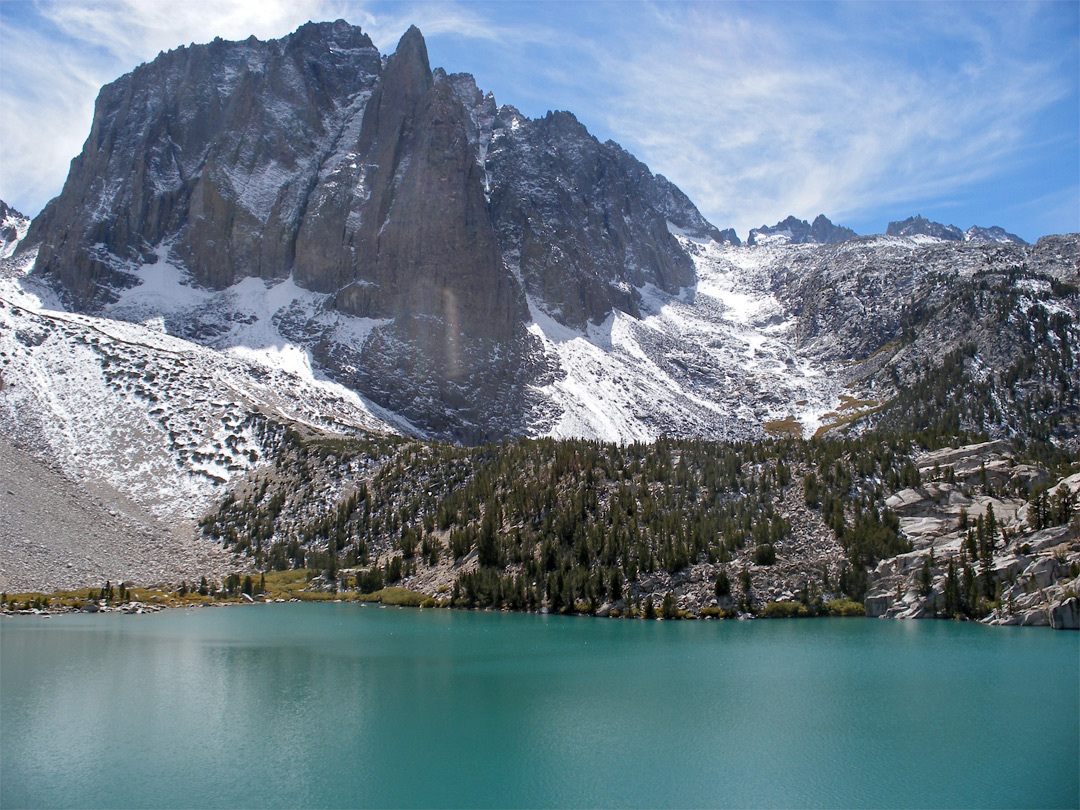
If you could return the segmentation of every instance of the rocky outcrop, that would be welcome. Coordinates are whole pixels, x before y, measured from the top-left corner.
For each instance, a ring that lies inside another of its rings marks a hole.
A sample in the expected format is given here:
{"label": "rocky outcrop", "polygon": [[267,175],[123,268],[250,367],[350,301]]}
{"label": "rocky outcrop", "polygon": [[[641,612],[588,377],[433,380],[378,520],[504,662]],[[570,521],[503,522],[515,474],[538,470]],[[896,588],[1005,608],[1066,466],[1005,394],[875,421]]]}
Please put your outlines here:
{"label": "rocky outcrop", "polygon": [[671,294],[695,281],[693,262],[670,232],[669,222],[684,233],[705,238],[721,238],[721,234],[708,224],[678,190],[612,142],[600,143],[568,112],[553,112],[532,122],[511,107],[501,107],[495,121],[487,156],[490,212],[507,264],[518,273],[527,292],[561,323],[579,328],[603,321],[614,308],[637,316],[640,302],[639,288],[649,283]]}
{"label": "rocky outcrop", "polygon": [[[333,294],[336,309],[359,317],[388,318],[413,327],[410,336],[435,363],[447,361],[431,353],[461,337],[508,341],[518,332],[524,311],[518,286],[504,267],[485,204],[480,169],[470,154],[464,109],[447,83],[433,81],[424,40],[415,26],[405,34],[370,97],[358,136],[347,153],[355,156],[322,173],[312,195],[310,209],[298,231],[293,271],[297,282],[308,289]],[[443,326],[433,332],[422,328],[421,319],[437,319]]]}
{"label": "rocky outcrop", "polygon": [[1080,629],[1080,600],[1075,596],[1071,596],[1063,600],[1057,602],[1050,606],[1048,616],[1050,626],[1054,629],[1068,629],[1075,630]]}
{"label": "rocky outcrop", "polygon": [[771,244],[834,244],[854,238],[858,235],[851,229],[834,224],[821,213],[812,224],[791,216],[773,226],[764,226],[751,230],[747,242],[748,246]]}
{"label": "rocky outcrop", "polygon": [[30,222],[29,218],[7,205],[4,201],[0,199],[0,260],[9,258],[15,251],[19,243],[26,234]]}
{"label": "rocky outcrop", "polygon": [[[989,605],[981,620],[989,624],[1054,627],[1060,629],[1078,628],[1077,593],[1080,586],[1080,538],[1068,524],[1033,531],[1028,522],[1027,501],[1010,493],[1025,492],[1048,481],[1045,469],[1012,461],[1013,448],[1007,442],[989,442],[925,453],[919,458],[918,471],[925,484],[892,494],[885,504],[898,514],[901,529],[913,546],[913,551],[880,561],[872,575],[872,586],[864,601],[868,616],[891,618],[927,618],[940,615],[948,608],[947,592],[950,565],[958,587],[963,587],[966,565]],[[969,535],[983,531],[992,510],[995,529],[985,560],[973,557]],[[1054,482],[1053,489],[1061,485],[1080,492],[1080,475]]]}

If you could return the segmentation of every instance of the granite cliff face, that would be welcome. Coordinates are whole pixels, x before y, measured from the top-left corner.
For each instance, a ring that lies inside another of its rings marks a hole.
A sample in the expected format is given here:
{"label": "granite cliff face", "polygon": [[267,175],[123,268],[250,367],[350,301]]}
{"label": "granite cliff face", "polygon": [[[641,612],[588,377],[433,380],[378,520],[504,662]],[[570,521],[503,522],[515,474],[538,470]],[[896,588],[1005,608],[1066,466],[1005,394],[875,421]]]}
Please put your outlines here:
{"label": "granite cliff face", "polygon": [[613,308],[637,315],[640,303],[638,288],[650,283],[670,294],[694,282],[693,262],[669,232],[669,224],[697,235],[719,238],[719,232],[702,218],[684,196],[664,178],[654,178],[646,167],[612,142],[601,144],[568,112],[557,112],[532,122],[512,108],[502,108],[494,123],[490,142],[486,147],[492,180],[489,193],[492,217],[508,264],[517,271],[528,293],[536,298],[562,323],[579,328],[602,321]]}
{"label": "granite cliff face", "polygon": [[[137,270],[163,260],[178,267],[195,287],[223,291],[252,276],[270,283],[290,278],[303,289],[321,295],[322,311],[363,319],[364,341],[328,339],[316,322],[285,319],[289,338],[301,339],[328,373],[430,432],[472,440],[512,432],[528,404],[524,381],[545,373],[527,329],[531,305],[562,324],[581,329],[604,320],[615,308],[637,316],[646,284],[672,295],[695,282],[693,261],[672,232],[737,243],[735,233],[717,231],[678,189],[611,142],[600,144],[570,113],[553,113],[535,122],[479,91],[470,76],[431,71],[422,34],[414,27],[404,35],[394,55],[384,59],[361,30],[342,21],[306,25],[279,41],[212,42],[167,52],[101,90],[91,133],[61,192],[34,221],[23,250],[37,250],[35,273],[52,281],[72,308],[99,313],[139,281]],[[172,328],[202,341],[218,340],[227,326],[190,316]]]}

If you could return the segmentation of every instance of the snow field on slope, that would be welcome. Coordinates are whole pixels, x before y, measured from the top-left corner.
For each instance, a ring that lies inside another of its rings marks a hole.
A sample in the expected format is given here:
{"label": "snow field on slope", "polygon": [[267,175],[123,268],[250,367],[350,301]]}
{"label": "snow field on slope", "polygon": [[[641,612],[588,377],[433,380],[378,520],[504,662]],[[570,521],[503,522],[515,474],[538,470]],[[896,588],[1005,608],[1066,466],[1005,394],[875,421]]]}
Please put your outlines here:
{"label": "snow field on slope", "polygon": [[[218,486],[261,461],[264,449],[253,429],[253,415],[265,415],[337,432],[386,431],[387,425],[374,417],[356,394],[340,386],[315,379],[306,354],[287,344],[251,351],[258,361],[200,346],[143,325],[43,309],[27,284],[12,278],[0,280],[0,358],[4,387],[0,395],[0,416],[16,438],[52,457],[72,480],[101,480],[166,523],[189,522],[202,515],[218,495]],[[148,298],[169,290],[169,270],[159,266],[141,294]]]}
{"label": "snow field on slope", "polygon": [[641,321],[617,310],[603,322],[582,332],[565,327],[546,314],[536,300],[529,300],[532,322],[528,329],[539,338],[549,358],[558,366],[560,377],[538,391],[559,415],[540,432],[559,438],[584,437],[623,442],[653,440],[662,435],[697,435],[721,439],[760,438],[766,422],[793,416],[809,437],[821,424],[822,416],[837,407],[842,384],[835,370],[801,357],[794,346],[794,322],[769,291],[768,263],[775,254],[762,248],[741,248],[693,239],[674,233],[695,262],[698,284],[675,298],[649,285],[639,290],[643,304]]}
{"label": "snow field on slope", "polygon": [[131,269],[140,283],[119,293],[116,301],[106,307],[105,314],[120,321],[149,325],[163,319],[170,332],[196,331],[201,335],[199,342],[250,365],[261,365],[272,372],[293,377],[284,388],[300,386],[299,400],[315,400],[325,413],[316,410],[302,415],[279,410],[283,417],[385,432],[391,430],[388,420],[396,423],[393,429],[410,431],[411,426],[378,408],[350,389],[325,377],[313,367],[310,351],[304,345],[281,334],[284,324],[296,324],[306,332],[317,330],[320,338],[359,349],[375,327],[389,324],[389,320],[351,317],[322,307],[328,296],[303,289],[290,278],[270,282],[248,276],[222,292],[192,287],[182,266],[170,261],[168,244],[156,250],[157,261]]}

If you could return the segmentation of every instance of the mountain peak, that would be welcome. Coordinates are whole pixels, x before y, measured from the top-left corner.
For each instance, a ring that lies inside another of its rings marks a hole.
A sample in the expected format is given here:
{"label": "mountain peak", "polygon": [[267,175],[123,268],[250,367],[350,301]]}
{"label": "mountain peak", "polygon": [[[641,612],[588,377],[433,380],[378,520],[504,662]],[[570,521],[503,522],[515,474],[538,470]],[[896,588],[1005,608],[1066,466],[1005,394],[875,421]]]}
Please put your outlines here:
{"label": "mountain peak", "polygon": [[[518,430],[523,413],[544,398],[530,385],[556,373],[555,359],[537,352],[532,314],[585,333],[618,311],[639,317],[647,303],[646,286],[675,297],[695,283],[694,248],[679,239],[737,241],[734,233],[715,230],[682,192],[613,142],[600,143],[571,112],[557,111],[534,121],[480,92],[471,76],[431,71],[426,42],[415,25],[404,32],[393,55],[383,58],[360,28],[338,21],[306,24],[281,40],[210,43],[165,54],[102,89],[91,132],[60,196],[49,204],[14,250],[37,249],[33,274],[49,280],[72,307],[102,312],[141,284],[143,267],[168,265],[224,303],[246,279],[293,283],[303,296],[319,296],[324,315],[350,326],[330,335],[312,315],[283,324],[282,340],[303,342],[322,371],[430,434],[476,442]],[[247,341],[246,332],[201,311],[171,328],[218,343]],[[157,310],[140,304],[139,319]]]}
{"label": "mountain peak", "polygon": [[383,81],[384,89],[383,94],[408,106],[416,96],[424,94],[434,84],[425,41],[419,29],[411,25],[399,41],[396,51],[389,59]]}
{"label": "mountain peak", "polygon": [[[370,48],[374,46],[367,34],[363,32],[361,28],[350,23],[343,19],[338,19],[332,22],[309,22],[302,25],[291,35],[286,38],[290,41],[309,42],[316,43],[325,50],[325,45],[343,49]],[[249,42],[256,38],[252,37]]]}
{"label": "mountain peak", "polygon": [[747,243],[748,246],[768,244],[834,244],[858,236],[855,232],[848,228],[835,225],[823,214],[818,214],[812,225],[791,215],[774,226],[764,226],[751,230]]}
{"label": "mountain peak", "polygon": [[1022,244],[1028,244],[1020,237],[1006,231],[1000,226],[983,227],[974,225],[964,232],[964,241],[969,242],[1011,243]]}
{"label": "mountain peak", "polygon": [[415,61],[430,73],[430,65],[425,40],[419,28],[412,24],[407,31],[403,34],[399,41],[393,58],[402,61]]}
{"label": "mountain peak", "polygon": [[896,236],[905,236],[924,235],[948,241],[963,241],[964,237],[963,232],[957,227],[953,225],[948,225],[928,220],[918,214],[903,221],[894,221],[889,223],[885,235]]}

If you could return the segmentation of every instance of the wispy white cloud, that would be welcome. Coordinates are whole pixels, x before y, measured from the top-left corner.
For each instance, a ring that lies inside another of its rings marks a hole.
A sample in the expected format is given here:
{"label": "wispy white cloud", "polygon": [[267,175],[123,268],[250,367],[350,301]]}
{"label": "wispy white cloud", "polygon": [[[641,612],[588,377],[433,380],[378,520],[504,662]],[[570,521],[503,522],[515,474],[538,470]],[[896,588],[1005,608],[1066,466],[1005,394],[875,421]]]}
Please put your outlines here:
{"label": "wispy white cloud", "polygon": [[[959,57],[937,47],[921,52],[902,51],[876,34],[837,37],[838,27],[803,15],[761,14],[742,6],[716,5],[660,8],[671,36],[635,36],[618,47],[591,46],[601,83],[607,88],[606,125],[622,136],[623,145],[682,187],[714,221],[743,231],[792,213],[807,218],[824,211],[838,220],[874,207],[907,205],[952,194],[1001,170],[1000,161],[1019,155],[1035,135],[1031,125],[1038,112],[1070,92],[1055,54],[1040,55],[1021,18],[972,15],[954,7],[917,6],[908,17],[864,21],[911,27],[909,44],[933,31],[943,40],[953,38]],[[874,7],[853,9],[857,15],[874,14]],[[890,25],[889,34],[902,39],[906,35]]]}
{"label": "wispy white cloud", "polygon": [[[77,154],[89,129],[96,89],[163,50],[188,42],[282,36],[309,19],[345,18],[363,27],[383,53],[390,52],[408,25],[417,23],[433,47],[457,43],[458,69],[474,70],[483,89],[498,89],[499,101],[534,109],[569,108],[602,137],[613,138],[684,189],[711,220],[741,231],[791,215],[809,218],[822,211],[839,222],[889,208],[896,217],[970,198],[970,190],[1010,169],[1040,162],[1044,145],[1075,153],[1076,115],[1064,127],[1050,128],[1041,113],[1076,95],[1077,32],[1048,39],[1046,32],[1076,10],[1067,4],[914,4],[558,3],[542,4],[353,0],[188,0],[47,0],[22,4],[5,0],[0,16],[0,196],[34,212],[61,187],[69,159]],[[485,87],[485,73],[501,85]]]}

